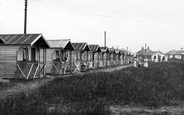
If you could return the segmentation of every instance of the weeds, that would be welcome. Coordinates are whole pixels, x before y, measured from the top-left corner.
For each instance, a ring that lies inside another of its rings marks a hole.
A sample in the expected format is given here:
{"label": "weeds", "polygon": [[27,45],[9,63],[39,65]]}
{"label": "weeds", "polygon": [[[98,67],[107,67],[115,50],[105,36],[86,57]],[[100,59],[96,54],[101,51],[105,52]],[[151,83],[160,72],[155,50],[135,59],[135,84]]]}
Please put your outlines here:
{"label": "weeds", "polygon": [[141,105],[147,107],[151,107],[157,108],[163,106],[168,106],[177,104],[178,101],[184,101],[184,63],[182,62],[168,62],[166,63],[150,63],[148,68],[128,68],[118,71],[86,74],[81,76],[78,75],[66,78],[56,78],[51,82],[40,87],[37,92],[27,95],[25,93],[21,93],[17,95],[13,95],[12,97],[8,97],[4,100],[0,100],[0,113],[3,114],[53,114],[53,115],[58,114],[68,115],[73,114],[88,115],[94,115],[98,114],[105,115],[109,114],[109,106],[114,104],[121,104],[125,105],[133,103]]}

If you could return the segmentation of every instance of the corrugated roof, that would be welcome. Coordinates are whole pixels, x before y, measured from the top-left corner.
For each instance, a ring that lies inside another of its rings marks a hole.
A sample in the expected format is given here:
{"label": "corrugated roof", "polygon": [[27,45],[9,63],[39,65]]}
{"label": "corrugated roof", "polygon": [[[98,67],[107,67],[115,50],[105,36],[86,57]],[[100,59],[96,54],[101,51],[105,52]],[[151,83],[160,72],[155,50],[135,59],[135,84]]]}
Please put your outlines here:
{"label": "corrugated roof", "polygon": [[70,39],[62,39],[58,40],[47,40],[50,46],[50,48],[56,48],[70,50],[74,50],[73,46],[70,41]]}
{"label": "corrugated roof", "polygon": [[100,47],[101,51],[101,52],[105,53],[109,53],[109,51],[107,47]]}
{"label": "corrugated roof", "polygon": [[72,44],[74,48],[74,50],[86,51],[90,51],[90,49],[88,45],[86,44],[88,43],[72,43]]}
{"label": "corrugated roof", "polygon": [[98,45],[90,44],[92,45],[88,45],[90,49],[90,51],[97,52],[101,52],[100,46]]}
{"label": "corrugated roof", "polygon": [[0,38],[3,39],[3,40],[5,44],[18,45],[31,45],[31,46],[37,42],[39,39],[39,41],[43,43],[41,44],[47,47],[50,47],[46,40],[45,39],[42,34],[0,34]]}

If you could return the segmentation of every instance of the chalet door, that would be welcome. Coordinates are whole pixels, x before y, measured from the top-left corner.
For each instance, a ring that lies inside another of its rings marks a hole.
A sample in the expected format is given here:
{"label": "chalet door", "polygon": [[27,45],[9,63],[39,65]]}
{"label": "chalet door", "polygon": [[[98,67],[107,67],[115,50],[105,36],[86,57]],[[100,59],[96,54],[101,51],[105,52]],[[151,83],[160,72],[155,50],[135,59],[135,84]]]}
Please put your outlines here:
{"label": "chalet door", "polygon": [[33,48],[31,50],[31,61],[34,62],[36,61],[36,50],[37,49]]}

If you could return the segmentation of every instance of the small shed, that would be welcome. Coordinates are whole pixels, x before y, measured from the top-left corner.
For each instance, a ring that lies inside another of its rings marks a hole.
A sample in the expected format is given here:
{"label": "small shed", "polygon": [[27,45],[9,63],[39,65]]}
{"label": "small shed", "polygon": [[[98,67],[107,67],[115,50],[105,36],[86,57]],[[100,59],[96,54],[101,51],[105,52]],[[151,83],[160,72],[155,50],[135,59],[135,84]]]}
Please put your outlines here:
{"label": "small shed", "polygon": [[74,48],[74,52],[73,50],[72,57],[73,55],[72,59],[74,63],[73,69],[75,70],[73,71],[83,71],[87,69],[88,69],[88,65],[89,61],[88,62],[89,58],[88,54],[90,50],[90,49],[87,43],[85,42],[81,42],[83,43],[72,43],[72,44]]}
{"label": "small shed", "polygon": [[93,68],[91,69],[96,68],[100,67],[99,66],[99,54],[101,51],[100,46],[95,44],[91,44],[89,45],[90,51],[89,53],[90,57],[90,63],[89,61],[90,65],[89,63],[89,68]]}
{"label": "small shed", "polygon": [[[45,76],[46,54],[46,48],[47,48],[51,47],[49,45],[42,34],[0,34],[0,77],[3,78],[23,78],[27,79]],[[42,53],[41,51],[42,48]],[[41,58],[42,56],[42,60]]]}
{"label": "small shed", "polygon": [[124,63],[124,59],[125,53],[123,49],[120,49],[119,53],[120,51],[120,64],[123,65]]}
{"label": "small shed", "polygon": [[57,40],[47,40],[48,44],[49,42],[50,47],[51,48],[47,49],[47,62],[46,60],[47,64],[46,73],[49,74],[66,74],[66,72],[69,73],[71,72],[72,64],[72,50],[74,50],[74,49],[70,41],[70,39],[61,39]]}
{"label": "small shed", "polygon": [[115,60],[115,49],[113,48],[108,48],[109,52],[109,58],[111,67],[112,66],[114,66]]}
{"label": "small shed", "polygon": [[103,67],[107,67],[109,59],[109,55],[108,57],[109,51],[107,47],[100,47],[102,54],[102,59]]}
{"label": "small shed", "polygon": [[120,63],[120,51],[117,47],[117,49],[115,49],[115,60],[114,64],[117,65],[121,64]]}
{"label": "small shed", "polygon": [[121,58],[121,64],[128,64],[128,51],[123,48],[121,48],[120,51],[122,53]]}

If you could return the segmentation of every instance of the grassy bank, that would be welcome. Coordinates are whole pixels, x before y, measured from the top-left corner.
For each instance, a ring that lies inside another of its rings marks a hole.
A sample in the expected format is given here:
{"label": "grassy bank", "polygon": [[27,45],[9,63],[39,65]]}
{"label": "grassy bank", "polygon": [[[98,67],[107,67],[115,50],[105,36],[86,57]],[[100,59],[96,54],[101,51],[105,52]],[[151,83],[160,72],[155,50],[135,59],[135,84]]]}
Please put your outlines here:
{"label": "grassy bank", "polygon": [[42,86],[33,93],[25,93],[23,92],[17,95],[10,96],[3,100],[0,100],[0,110],[1,114],[35,114],[50,114],[57,115],[55,114],[71,115],[75,114],[92,115],[105,115],[110,114],[109,107],[112,105],[128,105],[133,104],[145,107],[154,108],[165,106],[177,105],[184,100],[184,62],[175,62],[159,63],[150,63],[148,68],[135,68],[131,67],[117,71],[106,73],[108,72],[86,74],[81,76],[74,76],[66,78],[58,78],[43,86]]}

